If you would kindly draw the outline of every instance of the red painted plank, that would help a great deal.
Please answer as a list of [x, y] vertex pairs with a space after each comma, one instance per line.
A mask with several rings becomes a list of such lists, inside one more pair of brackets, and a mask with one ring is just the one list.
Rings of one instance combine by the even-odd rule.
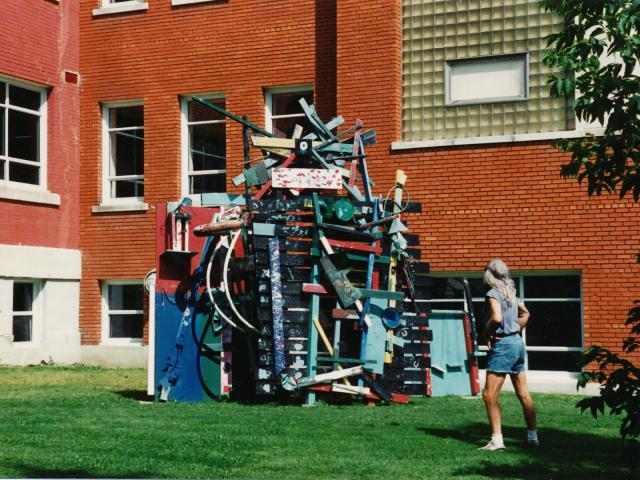
[[376, 249], [369, 244], [365, 244], [353, 242], [332, 239], [328, 239], [329, 244], [334, 247], [337, 247], [346, 249], [363, 251], [368, 252], [374, 252], [375, 254]]
[[326, 288], [322, 285], [318, 284], [307, 283], [303, 283], [302, 290], [302, 291], [306, 293], [321, 294], [327, 294], [328, 292]]

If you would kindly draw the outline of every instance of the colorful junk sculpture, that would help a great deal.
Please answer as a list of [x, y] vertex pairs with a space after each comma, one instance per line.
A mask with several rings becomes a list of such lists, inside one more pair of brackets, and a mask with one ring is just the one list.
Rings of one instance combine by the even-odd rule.
[[[356, 396], [370, 401], [407, 402], [409, 395], [432, 395], [430, 344], [433, 338], [427, 304], [416, 301], [418, 297], [429, 298], [428, 263], [418, 262], [417, 236], [408, 234], [403, 215], [421, 209], [405, 197], [406, 174], [397, 170], [395, 186], [384, 199], [372, 193], [364, 148], [376, 142], [375, 130], [364, 130], [361, 122], [340, 133], [333, 133], [344, 121], [340, 116], [325, 124], [303, 98], [299, 102], [313, 130], [304, 136], [297, 126], [293, 138], [279, 138], [205, 100], [194, 100], [244, 125], [245, 169], [233, 182], [237, 185], [245, 184], [246, 195], [201, 194], [201, 206], [193, 206], [189, 200], [158, 207], [158, 254], [156, 300], [156, 379], [158, 400], [196, 401], [229, 395], [232, 390], [240, 397], [259, 395], [291, 396], [302, 392], [306, 404], [314, 404], [317, 392]], [[464, 325], [463, 393], [478, 393], [475, 322], [465, 312], [443, 312], [442, 320]], [[249, 154], [249, 140], [263, 155], [252, 167]], [[436, 366], [437, 374], [445, 371], [447, 366]], [[472, 305], [469, 289], [466, 305]]]

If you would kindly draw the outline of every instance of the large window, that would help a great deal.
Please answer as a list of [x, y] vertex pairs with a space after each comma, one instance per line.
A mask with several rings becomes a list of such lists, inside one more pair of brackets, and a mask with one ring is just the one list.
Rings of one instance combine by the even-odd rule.
[[0, 181], [45, 187], [45, 161], [43, 150], [46, 144], [45, 133], [46, 120], [45, 113], [45, 102], [46, 94], [44, 90], [20, 84], [0, 78]]
[[107, 203], [112, 202], [137, 200], [142, 202], [144, 195], [144, 109], [142, 104], [129, 104], [127, 105], [104, 105], [103, 110], [104, 133], [103, 138], [103, 202]]
[[144, 322], [143, 307], [144, 297], [143, 286], [141, 282], [123, 281], [105, 281], [102, 286], [103, 294], [103, 333], [102, 337], [104, 343], [141, 343], [143, 336], [143, 326]]
[[[583, 346], [582, 337], [582, 312], [580, 276], [576, 274], [523, 274], [514, 276], [519, 298], [524, 301], [531, 314], [530, 320], [522, 335], [526, 345], [528, 368], [532, 370], [577, 371], [577, 361]], [[433, 309], [464, 309], [463, 277], [435, 277], [433, 296], [430, 302]], [[484, 306], [486, 289], [479, 275], [466, 277], [470, 282], [473, 298], [473, 306], [479, 333], [483, 332], [486, 320]], [[481, 356], [481, 367], [485, 359]]]
[[[226, 191], [226, 123], [223, 115], [195, 101], [184, 98], [182, 102], [183, 122], [183, 190], [186, 194], [194, 194]], [[208, 98], [208, 101], [220, 107], [225, 109], [225, 98]]]
[[542, 54], [546, 47], [545, 37], [561, 28], [563, 19], [541, 11], [538, 0], [471, 0], [464, 2], [437, 0], [403, 0], [403, 141], [413, 141], [550, 132], [573, 130], [576, 119], [564, 99], [551, 99], [546, 83], [550, 70], [542, 64]]
[[528, 99], [528, 55], [524, 54], [514, 55], [468, 59], [446, 62], [445, 72], [446, 76], [445, 89], [447, 105], [455, 105], [487, 103], [524, 100]]
[[309, 105], [313, 104], [313, 92], [311, 87], [289, 87], [287, 88], [282, 88], [267, 90], [265, 96], [266, 103], [265, 118], [266, 129], [281, 138], [292, 138], [296, 125], [300, 125], [303, 129], [302, 136], [312, 131], [311, 127], [299, 103], [300, 98], [304, 98]]

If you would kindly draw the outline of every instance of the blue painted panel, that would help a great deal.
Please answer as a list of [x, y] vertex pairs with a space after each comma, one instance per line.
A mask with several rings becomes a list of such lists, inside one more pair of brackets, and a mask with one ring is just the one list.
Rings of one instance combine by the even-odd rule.
[[[173, 368], [172, 376], [178, 379], [169, 394], [168, 401], [193, 402], [210, 400], [220, 395], [221, 373], [219, 354], [208, 350], [204, 356], [200, 347], [202, 343], [213, 345], [220, 343], [220, 335], [215, 333], [210, 329], [207, 315], [198, 314], [190, 318], [184, 316], [185, 302], [179, 298], [162, 292], [157, 292], [155, 297], [156, 305], [156, 327], [155, 331], [156, 341], [155, 364], [156, 362], [155, 383], [157, 387], [169, 369]], [[178, 342], [180, 322], [185, 321], [183, 334]], [[176, 343], [181, 343], [183, 347], [176, 347]], [[157, 389], [156, 398], [160, 397]]]
[[436, 311], [429, 316], [429, 327], [433, 333], [433, 339], [431, 343], [431, 375], [433, 396], [456, 395], [471, 395], [469, 372], [469, 367], [465, 344], [463, 320], [463, 312], [440, 313]]

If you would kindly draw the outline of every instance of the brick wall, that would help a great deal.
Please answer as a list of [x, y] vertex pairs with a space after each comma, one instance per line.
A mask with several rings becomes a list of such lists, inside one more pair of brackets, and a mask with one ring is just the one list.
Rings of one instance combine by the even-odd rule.
[[422, 259], [429, 261], [434, 272], [459, 272], [482, 271], [490, 258], [501, 257], [515, 270], [525, 271], [566, 270], [580, 271], [582, 276], [584, 324], [584, 345], [599, 343], [618, 351], [629, 330], [624, 327], [627, 312], [634, 299], [640, 299], [639, 267], [634, 256], [640, 249], [640, 219], [638, 206], [613, 196], [590, 199], [574, 179], [560, 179], [559, 170], [566, 157], [546, 142], [538, 142], [415, 150], [405, 153], [391, 152], [389, 142], [401, 140], [401, 2], [393, 0], [364, 3], [353, 0], [338, 0], [337, 59], [338, 110], [350, 123], [358, 116], [366, 126], [377, 129], [379, 144], [367, 149], [370, 174], [377, 180], [376, 192], [384, 194], [392, 186], [397, 168], [403, 169], [408, 176], [407, 187], [413, 201], [421, 201], [423, 212], [410, 218], [409, 223], [412, 232], [419, 232], [422, 246]]
[[[100, 101], [143, 98], [145, 103], [145, 201], [152, 205], [179, 197], [180, 151], [178, 94], [198, 92], [225, 92], [228, 109], [264, 124], [263, 87], [312, 82], [316, 88], [316, 105], [324, 118], [341, 113], [350, 127], [357, 118], [378, 131], [378, 144], [367, 149], [370, 173], [376, 180], [375, 193], [385, 193], [392, 186], [396, 168], [403, 168], [410, 178], [407, 186], [413, 200], [423, 203], [423, 213], [408, 220], [411, 228], [421, 234], [422, 258], [431, 262], [433, 271], [480, 271], [491, 257], [501, 257], [517, 271], [569, 270], [582, 272], [584, 305], [585, 345], [596, 342], [618, 349], [626, 330], [622, 329], [627, 310], [640, 293], [634, 256], [640, 243], [638, 207], [614, 197], [588, 198], [575, 181], [559, 178], [559, 167], [565, 158], [545, 142], [432, 149], [399, 153], [390, 151], [390, 142], [401, 139], [401, 13], [399, 0], [364, 2], [354, 0], [285, 2], [267, 1], [214, 2], [172, 9], [167, 1], [149, 0], [149, 11], [92, 19], [96, 1], [83, 1], [81, 15], [82, 123], [81, 240], [84, 256], [81, 307], [83, 341], [90, 344], [99, 341], [99, 280], [106, 278], [141, 278], [154, 265], [154, 212], [92, 215], [91, 206], [100, 202]], [[238, 173], [241, 160], [241, 127], [230, 122], [227, 128], [228, 180]]]
[[[150, 0], [148, 11], [98, 17], [92, 17], [92, 9], [99, 5], [99, 0], [82, 2], [80, 15], [82, 88], [81, 125], [82, 152], [80, 217], [83, 258], [83, 277], [81, 285], [81, 329], [84, 343], [92, 344], [100, 341], [100, 300], [99, 279], [141, 278], [154, 266], [155, 212], [153, 207], [144, 213], [92, 214], [91, 207], [100, 203], [101, 142], [99, 102], [144, 98], [145, 113], [145, 200], [150, 206], [178, 198], [180, 194], [180, 94], [224, 92], [228, 111], [249, 115], [252, 121], [264, 126], [264, 88], [300, 84], [314, 84], [320, 114], [327, 118], [335, 114], [335, 3], [330, 1], [252, 1], [204, 3], [172, 8], [169, 1]], [[227, 179], [230, 192], [234, 189], [230, 179], [239, 173], [242, 160], [242, 127], [230, 121], [227, 126]]]
[[49, 247], [78, 248], [79, 244], [78, 218], [79, 134], [79, 86], [64, 81], [64, 70], [78, 71], [79, 66], [78, 35], [78, 2], [65, 2], [57, 3], [45, 0], [24, 0], [20, 2], [0, 1], [0, 16], [3, 26], [0, 30], [0, 74], [48, 86], [47, 117], [47, 189], [61, 196], [60, 206], [41, 205], [0, 199], [0, 207], [3, 226], [0, 230], [0, 244], [18, 244]]

